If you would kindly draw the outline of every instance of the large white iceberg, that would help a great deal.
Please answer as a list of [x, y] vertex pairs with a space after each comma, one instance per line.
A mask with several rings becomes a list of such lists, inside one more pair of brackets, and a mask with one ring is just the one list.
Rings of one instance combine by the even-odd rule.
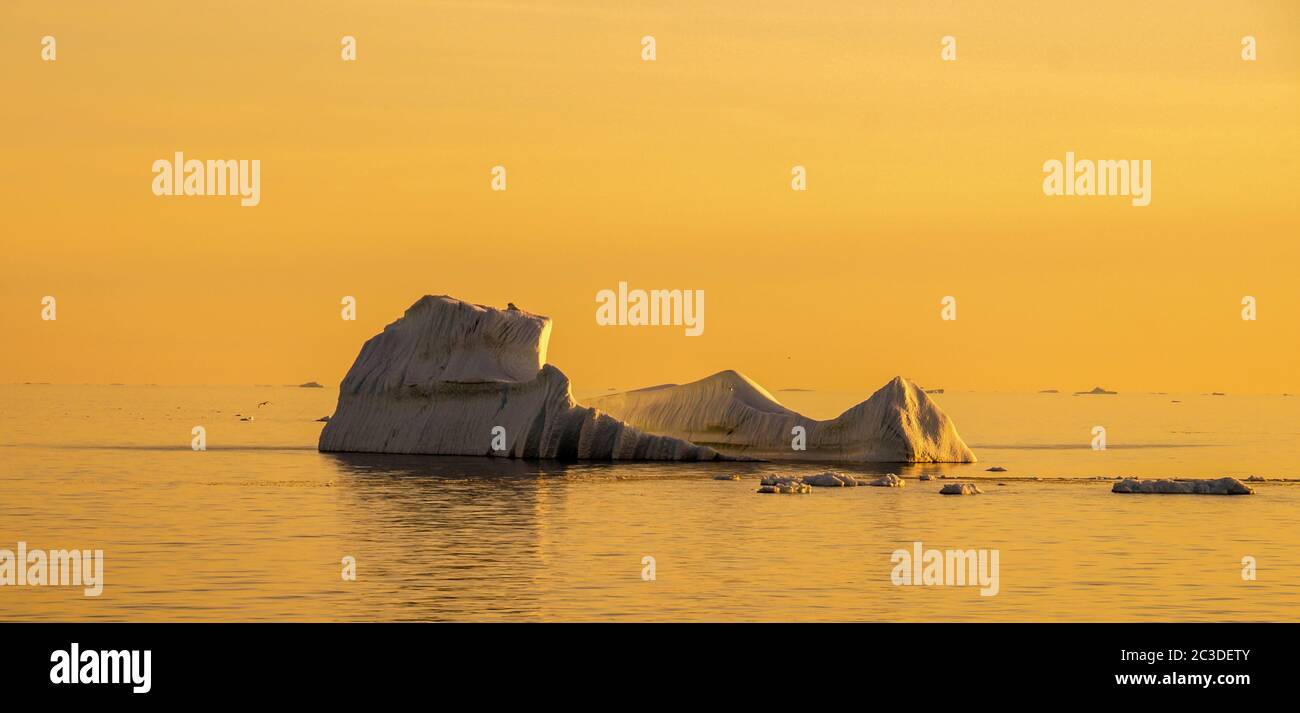
[[367, 341], [342, 383], [337, 408], [320, 435], [320, 451], [582, 459], [677, 460], [714, 460], [722, 457], [715, 451], [678, 438], [647, 434], [598, 411], [575, 404], [566, 375], [544, 361], [552, 323], [548, 318], [512, 308], [503, 310], [475, 305], [444, 296], [425, 296], [382, 332]]
[[975, 462], [975, 458], [945, 414], [921, 388], [899, 376], [836, 419], [818, 422], [783, 407], [764, 389], [737, 372], [726, 371], [686, 385], [667, 385], [598, 397], [589, 409], [575, 403], [566, 375], [545, 361], [551, 326], [550, 319], [511, 307], [504, 310], [471, 304], [445, 296], [425, 296], [365, 344], [341, 385], [338, 406], [320, 435], [320, 451], [577, 459], [713, 460], [731, 457], [777, 460], [847, 462]]
[[[975, 462], [975, 456], [963, 441], [950, 419], [919, 386], [898, 376], [868, 398], [832, 420], [814, 420], [784, 407], [761, 386], [736, 371], [724, 371], [685, 385], [670, 384], [593, 398], [592, 405], [639, 429], [709, 446], [724, 454], [767, 460], [842, 462]], [[795, 427], [804, 428], [805, 450], [795, 450]]]

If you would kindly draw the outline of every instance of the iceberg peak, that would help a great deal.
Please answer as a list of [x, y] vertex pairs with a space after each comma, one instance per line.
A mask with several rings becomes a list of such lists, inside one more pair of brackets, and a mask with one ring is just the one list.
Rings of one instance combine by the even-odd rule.
[[[605, 395], [592, 400], [591, 404], [634, 426], [652, 433], [668, 435], [711, 447], [727, 455], [774, 460], [840, 462], [975, 462], [976, 458], [958, 434], [951, 421], [924, 390], [903, 377], [895, 377], [862, 402], [832, 420], [817, 421], [782, 406], [764, 388], [736, 371], [724, 371], [694, 382]], [[805, 440], [802, 449], [796, 447], [796, 429], [802, 428]]]

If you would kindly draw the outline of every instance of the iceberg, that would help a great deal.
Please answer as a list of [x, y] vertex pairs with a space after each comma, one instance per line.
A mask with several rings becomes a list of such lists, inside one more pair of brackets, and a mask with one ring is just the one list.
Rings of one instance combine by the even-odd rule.
[[[666, 385], [600, 396], [585, 407], [575, 402], [567, 376], [545, 361], [552, 321], [510, 305], [504, 310], [473, 304], [445, 296], [424, 296], [364, 345], [340, 386], [337, 409], [320, 432], [320, 451], [608, 460], [721, 460], [744, 459], [833, 462], [973, 462], [977, 460], [949, 419], [920, 387], [899, 376], [835, 419], [817, 421], [787, 409], [760, 386], [736, 371], [725, 371], [686, 385]], [[902, 484], [883, 479], [867, 484], [891, 486]]]
[[944, 485], [938, 493], [948, 495], [971, 495], [982, 494], [983, 491], [978, 488], [978, 486], [972, 483], [950, 483]]
[[514, 308], [504, 310], [472, 304], [445, 296], [425, 296], [376, 336], [367, 341], [341, 384], [337, 408], [320, 433], [319, 451], [611, 460], [721, 460], [717, 451], [675, 437], [645, 433], [593, 408], [582, 407], [574, 401], [567, 376], [546, 361], [551, 319]]
[[[836, 462], [976, 462], [975, 454], [963, 442], [951, 420], [919, 386], [899, 376], [835, 419], [817, 421], [784, 407], [765, 389], [744, 375], [730, 369], [685, 385], [670, 384], [596, 397], [590, 404], [637, 428], [707, 446], [729, 456], [769, 460]], [[804, 450], [795, 449], [797, 427], [803, 427]]]

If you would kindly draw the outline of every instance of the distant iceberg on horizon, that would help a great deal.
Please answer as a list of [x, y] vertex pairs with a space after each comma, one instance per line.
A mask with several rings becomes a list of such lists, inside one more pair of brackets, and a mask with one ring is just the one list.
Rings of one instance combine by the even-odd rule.
[[[972, 462], [976, 460], [949, 419], [923, 390], [899, 376], [834, 420], [816, 421], [785, 408], [760, 386], [736, 371], [725, 371], [686, 385], [666, 385], [596, 397], [588, 408], [575, 402], [567, 376], [545, 361], [552, 320], [514, 307], [499, 310], [443, 296], [425, 296], [365, 344], [341, 385], [337, 408], [320, 434], [319, 451], [605, 460], [708, 460], [745, 459], [840, 462]], [[801, 450], [795, 449], [797, 427], [802, 427]]]

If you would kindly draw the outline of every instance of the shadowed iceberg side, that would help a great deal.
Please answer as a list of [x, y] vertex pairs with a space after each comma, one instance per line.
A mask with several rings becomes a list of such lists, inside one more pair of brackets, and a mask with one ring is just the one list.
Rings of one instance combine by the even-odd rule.
[[[863, 402], [851, 408], [835, 419], [817, 422], [784, 407], [759, 385], [736, 371], [724, 371], [685, 385], [664, 385], [594, 398], [591, 404], [630, 424], [649, 432], [680, 438], [711, 447], [727, 455], [770, 460], [855, 462], [976, 462], [975, 454], [964, 443], [949, 418], [920, 387], [901, 377], [896, 377]], [[792, 449], [793, 430], [798, 425], [806, 430], [806, 450]]]
[[[337, 409], [320, 434], [319, 451], [611, 460], [720, 460], [718, 452], [677, 438], [646, 434], [596, 410], [575, 404], [566, 375], [545, 362], [551, 323], [549, 318], [514, 309], [501, 310], [472, 304], [444, 296], [424, 296], [378, 335], [367, 341], [341, 385]], [[493, 450], [495, 428], [503, 428], [504, 449]]]

